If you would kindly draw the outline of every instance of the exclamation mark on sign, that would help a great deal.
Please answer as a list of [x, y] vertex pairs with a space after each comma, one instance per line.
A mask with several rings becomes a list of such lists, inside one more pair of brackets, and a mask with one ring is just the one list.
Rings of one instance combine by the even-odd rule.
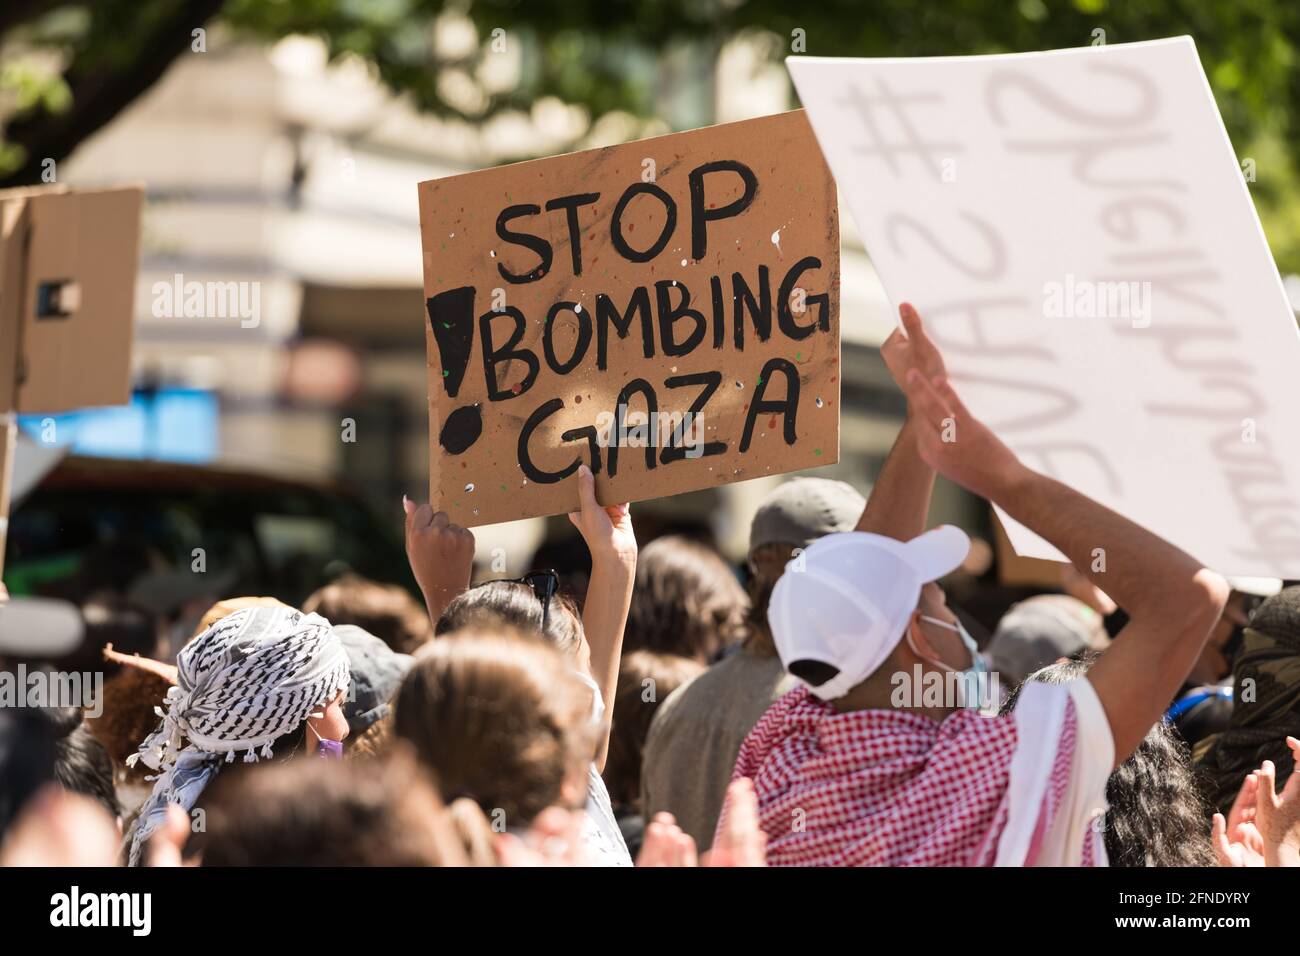
[[432, 330], [439, 349], [443, 383], [449, 396], [455, 397], [463, 380], [472, 350], [474, 322], [475, 288], [467, 286], [446, 291], [427, 299], [426, 306]]

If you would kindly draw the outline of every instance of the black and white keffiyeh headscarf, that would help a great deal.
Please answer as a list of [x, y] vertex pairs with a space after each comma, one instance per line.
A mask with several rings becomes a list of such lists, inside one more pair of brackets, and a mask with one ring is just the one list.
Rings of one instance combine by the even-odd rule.
[[230, 614], [190, 641], [177, 656], [178, 682], [166, 695], [163, 708], [154, 708], [163, 721], [127, 761], [130, 766], [141, 760], [158, 772], [154, 788], [141, 809], [130, 845], [129, 866], [139, 865], [143, 846], [165, 818], [169, 802], [191, 810], [208, 782], [242, 750], [245, 763], [273, 757], [271, 742], [295, 729], [349, 686], [348, 654], [326, 619], [285, 606], [245, 608]]

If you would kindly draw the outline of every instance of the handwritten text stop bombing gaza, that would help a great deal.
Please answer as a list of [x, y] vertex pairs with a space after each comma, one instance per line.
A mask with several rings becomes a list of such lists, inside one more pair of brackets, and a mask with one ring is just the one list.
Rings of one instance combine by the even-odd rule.
[[[771, 270], [760, 263], [754, 277], [737, 272], [708, 278], [709, 304], [694, 308], [691, 290], [680, 280], [667, 278], [635, 287], [624, 304], [601, 292], [583, 302], [557, 301], [546, 311], [541, 356], [522, 344], [529, 320], [519, 308], [501, 303], [477, 316], [488, 401], [507, 402], [525, 396], [537, 380], [543, 362], [556, 376], [568, 376], [589, 359], [594, 337], [595, 369], [607, 372], [611, 328], [621, 341], [639, 324], [641, 352], [645, 359], [685, 357], [706, 346], [720, 352], [730, 343], [738, 353], [745, 351], [747, 323], [760, 343], [768, 341], [773, 333], [774, 304]], [[515, 273], [496, 256], [499, 275], [512, 286], [535, 282], [551, 273], [556, 254], [550, 241], [524, 228], [543, 214], [562, 215], [568, 235], [572, 275], [583, 276], [583, 251], [578, 209], [600, 202], [600, 192], [561, 196], [541, 204], [523, 203], [503, 207], [496, 219], [495, 234], [504, 242], [530, 250], [538, 260], [530, 271]], [[621, 259], [639, 264], [652, 262], [666, 249], [678, 226], [678, 205], [670, 194], [654, 182], [636, 182], [622, 192], [609, 218], [609, 239]], [[701, 164], [689, 172], [689, 239], [691, 260], [702, 263], [708, 250], [709, 223], [744, 215], [760, 190], [755, 171], [739, 161], [723, 160]], [[444, 388], [455, 399], [472, 354], [476, 288], [465, 286], [441, 292], [426, 300], [428, 315], [441, 356]], [[830, 331], [832, 319], [829, 293], [807, 294], [799, 285], [802, 275], [823, 265], [817, 256], [797, 258], [780, 280], [775, 297], [775, 327], [780, 334], [794, 343]], [[746, 416], [738, 451], [748, 452], [759, 415], [783, 416], [782, 439], [790, 446], [795, 443], [800, 381], [795, 363], [778, 355], [762, 365]], [[534, 408], [518, 435], [518, 463], [527, 480], [545, 484], [560, 482], [577, 470], [581, 457], [559, 471], [538, 467], [529, 452], [530, 436], [565, 404], [562, 398], [553, 397]], [[654, 241], [642, 249], [634, 247], [623, 227], [624, 214], [638, 196], [663, 205], [663, 226]], [[721, 369], [665, 377], [665, 389], [696, 388], [686, 422], [705, 416], [706, 406], [724, 379]], [[621, 386], [612, 411], [612, 434], [625, 433], [629, 402], [639, 396], [652, 420], [660, 404], [653, 384], [637, 376]], [[726, 441], [709, 441], [688, 456], [679, 427], [656, 456], [657, 439], [645, 443], [645, 467], [726, 452]], [[564, 431], [563, 442], [588, 442], [591, 470], [600, 473], [602, 439], [594, 425]], [[568, 312], [576, 323], [576, 339], [569, 357], [558, 356], [555, 340], [557, 317]], [[740, 178], [741, 196], [711, 209], [707, 195], [723, 176]], [[517, 359], [527, 370], [522, 380], [510, 387], [498, 381], [498, 366]], [[608, 443], [606, 465], [610, 478], [619, 470], [617, 441]], [[769, 386], [778, 375], [785, 381], [782, 397], [768, 396]], [[453, 410], [449, 422], [470, 408]], [[725, 305], [729, 285], [732, 307]]]

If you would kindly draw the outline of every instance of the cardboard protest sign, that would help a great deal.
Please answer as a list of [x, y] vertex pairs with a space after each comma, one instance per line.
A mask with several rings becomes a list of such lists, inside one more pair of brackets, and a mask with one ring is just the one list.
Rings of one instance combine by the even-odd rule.
[[576, 471], [584, 461], [594, 470], [601, 503], [639, 500], [835, 462], [838, 456], [839, 382], [838, 225], [834, 184], [801, 111], [420, 183], [419, 194], [424, 260], [431, 452], [430, 501], [461, 524], [474, 525], [577, 510]]
[[138, 263], [143, 190], [137, 187], [96, 190], [71, 190], [63, 186], [0, 191], [0, 215], [5, 229], [0, 239], [5, 254], [0, 272], [0, 311], [4, 316], [3, 353], [0, 357], [0, 406], [24, 413], [56, 412], [91, 406], [124, 404], [130, 400], [134, 294]]
[[57, 412], [81, 407], [127, 403], [130, 399], [134, 292], [138, 262], [143, 189], [73, 190], [61, 185], [0, 191], [0, 571], [3, 566], [17, 437], [16, 413]]
[[[1160, 41], [1032, 54], [960, 58], [856, 60], [793, 58], [786, 61], [820, 142], [864, 236], [868, 251], [891, 298], [915, 302], [944, 353], [954, 382], [968, 405], [1034, 469], [1053, 475], [1146, 526], [1225, 574], [1300, 577], [1300, 341], [1293, 315], [1190, 37]], [[1005, 525], [1019, 554], [1060, 559], [1057, 551], [1008, 518]]]

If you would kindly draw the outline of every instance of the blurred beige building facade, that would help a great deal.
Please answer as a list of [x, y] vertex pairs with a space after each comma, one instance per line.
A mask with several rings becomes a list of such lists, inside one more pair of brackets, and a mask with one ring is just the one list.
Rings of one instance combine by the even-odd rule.
[[[213, 36], [206, 52], [184, 55], [145, 96], [60, 165], [59, 178], [76, 186], [141, 181], [147, 190], [141, 269], [137, 283], [136, 380], [208, 388], [220, 398], [220, 463], [299, 476], [344, 478], [397, 518], [401, 493], [423, 500], [427, 493], [426, 369], [417, 182], [492, 165], [504, 156], [564, 151], [584, 119], [560, 102], [537, 103], [532, 111], [476, 127], [421, 115], [382, 88], [358, 64], [327, 65], [322, 46], [309, 38], [290, 38], [270, 47], [226, 42]], [[878, 346], [894, 325], [892, 310], [863, 250], [851, 217], [843, 215], [841, 306], [844, 375], [841, 462], [820, 471], [867, 489], [897, 431], [904, 407], [879, 358]], [[707, 91], [719, 122], [775, 112], [791, 106], [785, 72], [740, 43], [724, 48]], [[763, 479], [645, 504], [637, 513], [659, 516], [665, 526], [694, 519], [709, 524], [721, 545], [734, 558], [743, 553], [753, 507], [778, 479]], [[187, 317], [159, 307], [157, 285], [181, 282], [244, 284], [255, 291], [256, 315]], [[519, 555], [541, 539], [541, 520], [482, 529], [480, 549], [502, 546]], [[628, 119], [589, 125], [583, 147], [667, 130]], [[961, 498], [945, 491], [937, 504], [938, 517], [957, 518], [966, 510]], [[350, 420], [355, 441], [345, 441]]]

